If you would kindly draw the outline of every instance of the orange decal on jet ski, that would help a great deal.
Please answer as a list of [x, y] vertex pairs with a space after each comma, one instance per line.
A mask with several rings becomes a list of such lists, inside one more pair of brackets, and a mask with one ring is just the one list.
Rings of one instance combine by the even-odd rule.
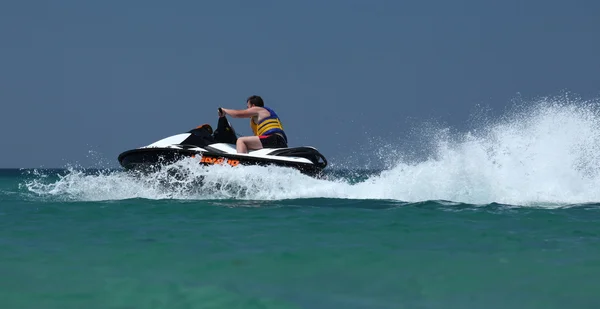
[[204, 163], [214, 164], [217, 160], [217, 158], [212, 157], [208, 157], [204, 156], [201, 158], [201, 162]]
[[222, 158], [217, 158], [213, 157], [203, 156], [200, 160], [201, 163], [214, 164], [218, 164], [220, 165], [226, 162], [227, 163], [232, 166], [236, 166], [240, 163], [239, 162], [238, 160], [234, 160]]

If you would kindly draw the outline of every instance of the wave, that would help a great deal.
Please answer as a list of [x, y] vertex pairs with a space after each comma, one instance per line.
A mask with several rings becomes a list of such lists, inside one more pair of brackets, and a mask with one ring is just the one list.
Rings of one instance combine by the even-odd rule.
[[146, 177], [120, 171], [109, 170], [93, 173], [69, 168], [67, 173], [51, 180], [40, 175], [23, 183], [28, 191], [41, 196], [51, 196], [63, 199], [83, 201], [118, 200], [135, 198], [158, 199], [225, 199], [270, 200], [313, 198], [372, 199], [412, 202], [439, 200], [476, 204], [541, 205], [582, 204], [600, 202], [600, 108], [596, 101], [586, 101], [565, 96], [543, 98], [515, 105], [501, 117], [496, 119], [481, 114], [472, 118], [473, 130], [455, 133], [448, 127], [420, 129], [421, 143], [431, 145], [427, 156], [417, 161], [402, 153], [400, 145], [386, 145], [397, 155], [388, 167], [370, 176], [359, 172], [351, 176], [342, 176], [331, 173], [323, 179], [310, 178], [294, 170], [277, 167], [254, 167], [200, 166], [194, 160], [184, 160]]

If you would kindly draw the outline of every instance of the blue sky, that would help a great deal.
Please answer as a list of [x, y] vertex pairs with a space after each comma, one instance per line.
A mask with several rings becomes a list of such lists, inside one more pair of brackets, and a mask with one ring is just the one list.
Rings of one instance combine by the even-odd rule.
[[[311, 145], [318, 147], [331, 161], [370, 155], [364, 148], [371, 138], [388, 140], [402, 148], [402, 137], [421, 122], [433, 119], [461, 129], [476, 105], [487, 105], [500, 112], [517, 94], [526, 97], [554, 95], [567, 90], [589, 98], [600, 97], [600, 4], [593, 1], [413, 1], [125, 1], [7, 1], [0, 3], [0, 134], [3, 142], [0, 167], [63, 167], [67, 164], [96, 165], [101, 161], [117, 166], [117, 154], [205, 123], [217, 124], [217, 107], [243, 108], [248, 95], [258, 94], [281, 115], [292, 146]], [[231, 122], [240, 134], [250, 134], [247, 118]]]

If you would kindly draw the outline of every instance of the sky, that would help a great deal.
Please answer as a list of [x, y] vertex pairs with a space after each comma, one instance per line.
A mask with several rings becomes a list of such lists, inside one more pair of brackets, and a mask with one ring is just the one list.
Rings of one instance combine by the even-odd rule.
[[[243, 109], [248, 96], [258, 94], [281, 116], [291, 146], [315, 145], [331, 161], [370, 157], [378, 146], [372, 140], [386, 140], [401, 149], [411, 129], [423, 122], [435, 120], [460, 129], [465, 126], [473, 109], [483, 104], [500, 113], [516, 97], [530, 98], [572, 92], [587, 98], [600, 97], [600, 3], [593, 1], [463, 1], [386, 1], [382, 0], [278, 1], [74, 1], [23, 1], [0, 1], [0, 168], [30, 168], [110, 165], [118, 167], [117, 154], [206, 123], [216, 126], [218, 107]], [[238, 134], [251, 135], [247, 119], [231, 119]]]

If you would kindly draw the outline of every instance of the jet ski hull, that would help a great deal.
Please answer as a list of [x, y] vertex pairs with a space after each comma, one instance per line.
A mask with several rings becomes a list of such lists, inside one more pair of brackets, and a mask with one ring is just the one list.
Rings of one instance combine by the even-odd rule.
[[[271, 152], [270, 158], [265, 157], [221, 152], [201, 151], [189, 149], [167, 148], [141, 148], [129, 150], [124, 152], [119, 155], [118, 160], [121, 166], [127, 170], [150, 171], [185, 158], [190, 158], [197, 159], [199, 164], [206, 165], [226, 165], [234, 167], [239, 165], [246, 166], [256, 165], [261, 166], [265, 166], [272, 165], [296, 169], [305, 174], [312, 176], [318, 176], [327, 165], [326, 159], [317, 151], [313, 148], [309, 147], [298, 147], [296, 148], [279, 148]], [[271, 158], [280, 155], [282, 158]], [[282, 155], [287, 153], [289, 156]]]

